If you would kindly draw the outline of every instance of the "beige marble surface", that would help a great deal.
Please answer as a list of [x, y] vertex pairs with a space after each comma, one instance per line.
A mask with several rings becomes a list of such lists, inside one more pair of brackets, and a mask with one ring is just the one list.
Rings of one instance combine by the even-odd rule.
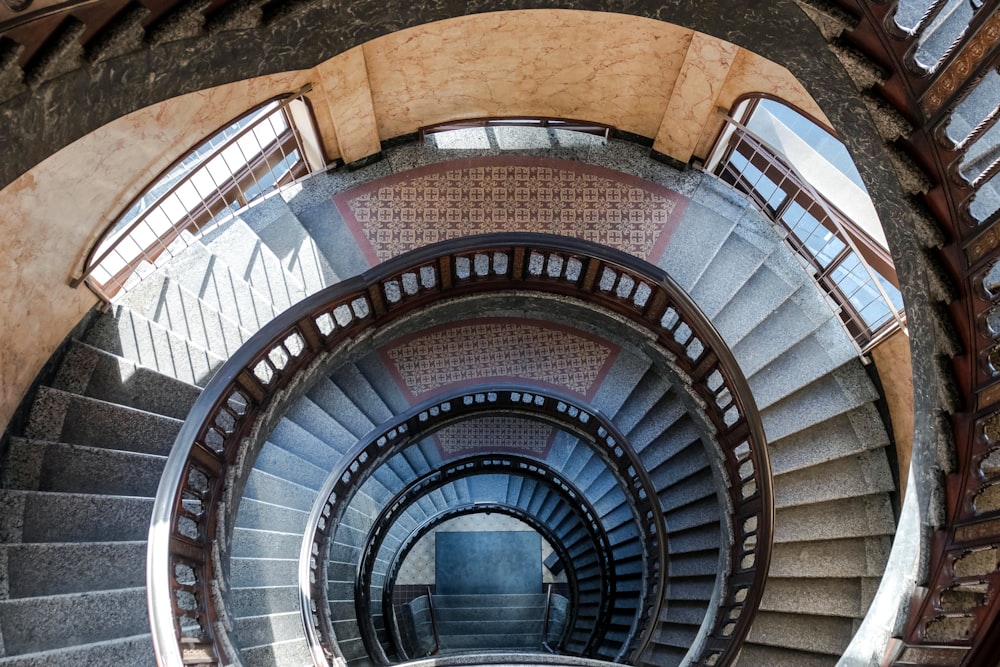
[[415, 131], [418, 127], [452, 119], [488, 116], [551, 116], [605, 122], [632, 133], [654, 137], [690, 39], [691, 31], [654, 20], [603, 13], [562, 10], [525, 10], [475, 15], [428, 24], [382, 37], [364, 45], [380, 136], [385, 139]]
[[700, 157], [707, 156], [724, 122], [724, 115], [729, 112], [740, 97], [753, 93], [765, 93], [779, 98], [795, 106], [813, 116], [816, 120], [829, 126], [829, 120], [802, 85], [796, 80], [786, 68], [745, 49], [740, 48], [730, 69], [725, 82], [720, 91], [715, 103], [716, 111], [707, 121], [694, 154]]
[[347, 164], [381, 151], [379, 132], [375, 122], [375, 114], [366, 63], [366, 55], [363, 47], [356, 47], [319, 65], [314, 71], [325, 99], [324, 106], [334, 133], [340, 156]]
[[694, 152], [706, 125], [714, 115], [720, 91], [725, 83], [731, 67], [739, 50], [737, 46], [700, 33], [694, 32], [654, 142], [654, 149], [683, 162], [687, 162]]

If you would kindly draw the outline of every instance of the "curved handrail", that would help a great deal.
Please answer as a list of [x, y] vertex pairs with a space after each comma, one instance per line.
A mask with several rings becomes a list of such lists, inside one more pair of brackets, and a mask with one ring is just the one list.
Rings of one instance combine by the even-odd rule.
[[[666, 559], [664, 518], [653, 503], [657, 497], [654, 485], [622, 435], [600, 411], [579, 407], [572, 398], [554, 391], [504, 385], [484, 389], [469, 389], [438, 397], [405, 412], [370, 435], [342, 459], [341, 465], [327, 478], [310, 513], [300, 554], [299, 579], [301, 608], [309, 642], [315, 656], [329, 654], [339, 658], [339, 648], [327, 614], [326, 559], [332, 534], [358, 489], [374, 471], [407, 446], [420, 441], [457, 422], [495, 412], [548, 422], [591, 443], [624, 490], [642, 541], [645, 578], [642, 597], [635, 617], [630, 640], [644, 649], [651, 636], [665, 585]], [[580, 491], [537, 459], [507, 454], [483, 454], [458, 459], [408, 484], [385, 506], [373, 523], [372, 531], [381, 536], [412, 497], [453, 479], [493, 471], [541, 478], [579, 504], [592, 540], [602, 546], [603, 570], [607, 572], [597, 624], [584, 651], [585, 656], [595, 650], [604, 633], [607, 617], [615, 607], [614, 564], [610, 545], [605, 546], [600, 518]], [[384, 658], [370, 635], [364, 641], [377, 662]], [[374, 558], [373, 553], [365, 553], [363, 559]], [[621, 654], [631, 647], [624, 645]]]
[[769, 564], [773, 525], [773, 492], [763, 429], [749, 386], [732, 354], [704, 314], [663, 270], [622, 252], [575, 239], [539, 234], [518, 233], [471, 236], [420, 248], [304, 299], [261, 329], [227, 361], [206, 386], [178, 434], [164, 470], [153, 509], [148, 546], [148, 603], [155, 650], [161, 665], [181, 665], [184, 650], [194, 650], [217, 661], [225, 657], [213, 595], [217, 573], [210, 555], [226, 474], [270, 400], [317, 357], [364, 330], [394, 320], [438, 300], [472, 294], [522, 290], [561, 295], [609, 309], [646, 328], [689, 377], [717, 433], [733, 509], [730, 524], [735, 546], [731, 553], [729, 580], [700, 660], [722, 665], [735, 657], [761, 598]]
[[[471, 514], [487, 512], [498, 513], [513, 517], [525, 523], [541, 534], [548, 542], [565, 565], [568, 585], [574, 595], [574, 599], [570, 601], [570, 617], [566, 624], [566, 632], [571, 626], [573, 621], [572, 616], [576, 602], [575, 593], [576, 572], [568, 551], [556, 537], [554, 531], [523, 508], [509, 504], [477, 502], [443, 510], [416, 527], [407, 538], [397, 549], [387, 570], [386, 583], [383, 592], [383, 618], [394, 618], [394, 614], [386, 613], [392, 604], [395, 580], [406, 557], [419, 540], [432, 530], [443, 523], [454, 518]], [[391, 642], [398, 645], [396, 641], [399, 636], [398, 627], [394, 624], [386, 629]]]
[[[378, 647], [370, 611], [370, 602], [363, 594], [371, 588], [375, 565], [385, 539], [391, 530], [394, 521], [420, 498], [457, 480], [479, 475], [504, 473], [510, 476], [525, 477], [547, 486], [563, 501], [571, 507], [597, 550], [601, 584], [597, 621], [591, 629], [588, 648], [600, 640], [601, 629], [605, 627], [615, 604], [615, 562], [611, 543], [596, 511], [580, 489], [545, 463], [528, 457], [508, 454], [480, 454], [449, 461], [444, 465], [410, 482], [387, 502], [375, 520], [365, 540], [357, 577], [356, 602], [358, 622], [371, 659], [376, 663], [387, 664], [387, 660]], [[331, 534], [314, 537], [320, 554], [325, 553]], [[428, 437], [430, 430], [415, 433], [411, 431], [411, 438], [415, 441]], [[558, 540], [552, 532], [547, 537], [551, 544]], [[318, 573], [313, 577], [322, 584], [324, 577]], [[508, 406], [488, 406], [499, 408], [509, 413]], [[459, 394], [447, 400], [454, 401], [462, 399]], [[309, 525], [306, 534], [316, 527]], [[555, 405], [556, 401], [548, 401], [547, 405]], [[320, 609], [326, 609], [325, 604], [319, 604]], [[336, 516], [332, 509], [328, 516]], [[333, 522], [327, 521], [328, 530]]]

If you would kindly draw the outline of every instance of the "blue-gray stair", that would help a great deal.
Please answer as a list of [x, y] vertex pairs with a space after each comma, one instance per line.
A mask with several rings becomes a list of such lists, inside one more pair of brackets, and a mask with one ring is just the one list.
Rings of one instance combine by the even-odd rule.
[[0, 599], [0, 664], [9, 667], [116, 664], [155, 665], [146, 613], [145, 552], [148, 519], [165, 460], [184, 415], [199, 393], [198, 388], [79, 341], [71, 341], [51, 385], [40, 387], [22, 437], [13, 437], [0, 470], [0, 504], [6, 509], [0, 522], [0, 562], [4, 563]]

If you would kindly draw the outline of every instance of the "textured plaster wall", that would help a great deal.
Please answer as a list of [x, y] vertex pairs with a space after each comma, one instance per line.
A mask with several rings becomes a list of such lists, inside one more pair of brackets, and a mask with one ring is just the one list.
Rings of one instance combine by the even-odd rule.
[[56, 347], [96, 300], [85, 288], [73, 290], [68, 287], [100, 233], [145, 186], [186, 151], [250, 107], [312, 82], [309, 97], [329, 160], [341, 157], [348, 163], [380, 151], [380, 141], [413, 132], [424, 124], [472, 116], [536, 115], [569, 117], [611, 124], [623, 130], [656, 139], [655, 149], [684, 161], [708, 147], [719, 110], [747, 91], [776, 93], [823, 119], [820, 109], [784, 68], [718, 39], [654, 19], [599, 12], [547, 9], [478, 14], [425, 24], [380, 37], [335, 56], [312, 69], [268, 75], [195, 92], [154, 104], [108, 123], [57, 152], [0, 191], [0, 264], [9, 278], [0, 288], [0, 302], [6, 305], [0, 328], [5, 343], [0, 359], [0, 423], [7, 423], [28, 387]]

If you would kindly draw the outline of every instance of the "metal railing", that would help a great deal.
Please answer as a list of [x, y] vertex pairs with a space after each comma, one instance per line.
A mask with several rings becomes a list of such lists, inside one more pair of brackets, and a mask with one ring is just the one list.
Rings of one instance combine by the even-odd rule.
[[419, 128], [418, 133], [418, 141], [423, 141], [426, 136], [436, 133], [480, 128], [515, 127], [568, 130], [603, 137], [606, 141], [614, 130], [612, 126], [596, 122], [553, 117], [513, 117], [480, 117], [448, 121]]
[[[372, 614], [370, 591], [377, 561], [384, 560], [384, 554], [379, 554], [394, 522], [424, 495], [460, 479], [485, 474], [505, 474], [512, 477], [529, 478], [547, 487], [571, 508], [594, 546], [600, 577], [596, 582], [597, 606], [591, 621], [577, 629], [586, 637], [584, 655], [590, 655], [602, 638], [613, 610], [616, 609], [616, 573], [613, 549], [599, 516], [582, 492], [543, 462], [513, 455], [486, 454], [462, 458], [411, 482], [390, 499], [375, 520], [363, 546], [358, 570], [356, 602], [357, 617], [364, 643], [373, 662], [384, 665], [390, 663], [377, 640], [378, 628]], [[579, 407], [530, 388], [464, 392], [418, 409], [415, 414], [430, 414], [431, 410], [447, 404], [448, 410], [438, 410], [438, 416], [446, 419], [428, 419], [422, 429], [407, 429], [408, 439], [417, 442], [431, 434], [432, 430], [455, 422], [460, 416], [471, 417], [496, 410], [507, 414], [533, 407], [528, 413], [537, 417], [553, 413], [563, 414], [573, 407], [578, 414], [586, 415]], [[326, 534], [312, 534], [314, 544], [310, 550], [326, 554], [334, 536], [329, 532], [346, 509], [330, 506], [328, 510], [314, 513], [328, 516]], [[328, 608], [324, 587], [326, 563], [320, 559], [310, 573], [310, 581], [319, 582], [312, 587], [311, 599], [322, 616]], [[642, 543], [644, 560], [652, 560], [660, 557], [655, 521], [652, 536], [639, 524], [637, 533], [645, 538]], [[314, 621], [319, 639], [326, 645], [323, 647], [332, 654], [334, 641], [332, 637], [323, 637], [323, 628], [327, 627], [326, 618]], [[560, 540], [542, 521], [531, 522], [555, 546]], [[520, 397], [531, 396], [533, 401], [544, 397], [546, 400], [526, 407]], [[516, 403], [501, 401], [501, 397], [516, 394], [519, 399]], [[637, 478], [631, 479], [629, 488], [642, 487], [643, 481]], [[350, 498], [332, 487], [343, 503], [349, 504]], [[416, 533], [405, 541], [400, 550], [412, 546]], [[365, 471], [355, 471], [352, 482], [356, 484]], [[401, 567], [402, 562], [396, 554], [391, 561]], [[396, 572], [390, 571], [385, 581], [393, 581]], [[307, 525], [307, 534], [318, 527]], [[486, 397], [485, 401], [475, 401], [476, 396]], [[464, 405], [472, 410], [463, 411], [459, 407]], [[558, 413], [559, 404], [564, 407], [563, 413]], [[383, 597], [383, 612], [388, 592]], [[465, 398], [473, 398], [466, 406]]]
[[553, 594], [553, 586], [550, 582], [546, 588], [546, 595], [544, 613], [542, 627], [542, 648], [549, 653], [557, 653], [549, 644], [549, 636]]
[[800, 256], [818, 284], [837, 306], [842, 323], [863, 354], [899, 329], [905, 330], [905, 318], [901, 309], [898, 289], [876, 270], [865, 257], [873, 251], [863, 247], [858, 238], [863, 234], [804, 178], [777, 150], [752, 133], [745, 125], [729, 117], [708, 163], [713, 174], [749, 197], [770, 220], [787, 244]]
[[428, 655], [431, 656], [437, 655], [441, 649], [440, 635], [435, 607], [434, 608], [433, 595], [430, 586], [427, 586], [426, 593], [428, 604], [428, 612], [431, 624], [434, 644]]
[[312, 88], [308, 86], [287, 97], [270, 103], [238, 121], [194, 150], [149, 187], [116, 222], [104, 232], [88, 256], [81, 275], [70, 283], [74, 288], [85, 282], [104, 302], [131, 288], [155, 267], [162, 265], [191, 245], [195, 238], [227, 222], [254, 203], [309, 174], [302, 140], [287, 110]]
[[[342, 342], [440, 300], [475, 294], [493, 294], [510, 291], [563, 295], [591, 307], [603, 307], [649, 330], [651, 341], [668, 353], [677, 369], [686, 375], [717, 435], [731, 508], [729, 531], [733, 539], [729, 567], [708, 636], [696, 664], [724, 666], [736, 658], [762, 595], [770, 560], [774, 510], [771, 476], [763, 429], [749, 386], [731, 352], [703, 313], [664, 271], [625, 253], [579, 240], [547, 235], [518, 233], [474, 236], [424, 247], [383, 263], [365, 273], [306, 298], [261, 329], [222, 366], [203, 391], [178, 434], [164, 470], [153, 509], [148, 544], [148, 599], [154, 646], [161, 665], [218, 664], [226, 659], [224, 633], [215, 604], [219, 576], [211, 550], [225, 542], [215, 540], [225, 481], [259, 419], [267, 413], [270, 401], [312, 362]], [[375, 441], [380, 449], [403, 434], [396, 428]], [[630, 662], [642, 665], [642, 649], [649, 636], [638, 641]], [[311, 553], [300, 564], [308, 581]], [[651, 603], [658, 609], [663, 589]], [[314, 652], [318, 665], [327, 658]]]

